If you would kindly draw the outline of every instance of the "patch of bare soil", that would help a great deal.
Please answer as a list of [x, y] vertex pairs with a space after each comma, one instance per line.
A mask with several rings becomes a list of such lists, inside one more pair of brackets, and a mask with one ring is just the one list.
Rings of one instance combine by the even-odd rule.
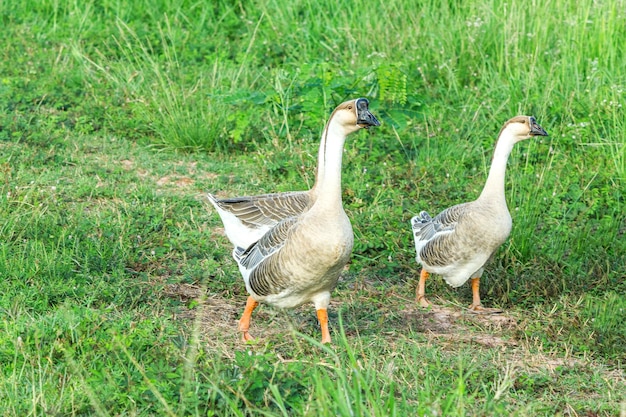
[[[194, 322], [193, 328], [204, 346], [210, 349], [218, 349], [223, 352], [234, 354], [234, 350], [244, 348], [245, 344], [241, 343], [241, 334], [238, 330], [238, 322], [244, 309], [247, 295], [237, 299], [228, 299], [215, 295], [207, 294], [204, 288], [198, 285], [182, 284], [168, 284], [165, 291], [167, 295], [187, 303], [187, 307], [182, 308], [178, 316], [182, 320]], [[262, 344], [267, 340], [271, 340], [274, 344], [289, 343], [284, 336], [287, 329], [301, 326], [294, 323], [292, 311], [285, 311], [260, 305], [256, 308], [252, 317], [250, 332], [255, 339], [257, 344]], [[306, 306], [302, 308], [303, 325], [310, 324], [305, 315]], [[313, 309], [309, 307], [311, 320], [316, 320]]]
[[137, 165], [135, 161], [129, 159], [125, 159], [118, 162], [124, 170], [131, 172], [135, 171], [137, 176], [143, 179], [148, 179], [154, 182], [159, 189], [170, 191], [174, 192], [181, 189], [188, 193], [188, 188], [193, 187], [198, 180], [215, 179], [217, 174], [205, 172], [199, 172], [197, 169], [197, 163], [193, 162], [189, 163], [180, 162], [173, 165], [177, 167], [183, 167], [186, 171], [188, 175], [182, 175], [175, 173], [157, 177], [155, 173]]
[[172, 186], [181, 187], [187, 187], [194, 184], [194, 182], [191, 178], [182, 176], [172, 175], [167, 175], [160, 178], [156, 181], [157, 186], [162, 187]]
[[517, 325], [517, 320], [506, 312], [495, 314], [477, 314], [466, 309], [455, 307], [449, 307], [438, 305], [434, 305], [428, 308], [423, 308], [416, 305], [401, 311], [407, 326], [425, 334], [429, 338], [437, 339], [441, 342], [448, 342], [452, 343], [461, 342], [475, 343], [487, 347], [510, 346], [517, 346], [517, 341], [501, 336], [515, 329]]
[[221, 351], [228, 355], [232, 349], [239, 311], [232, 301], [219, 297], [208, 297], [202, 286], [187, 284], [170, 284], [165, 287], [165, 294], [186, 303], [186, 307], [182, 307], [176, 319], [193, 323], [192, 330], [204, 346]]
[[[517, 320], [506, 313], [496, 314], [476, 314], [457, 307], [434, 306], [427, 309], [410, 305], [405, 309], [400, 311], [401, 321], [396, 323], [399, 327], [413, 329], [441, 343], [455, 343], [462, 342], [478, 344], [487, 347], [516, 346], [518, 342], [505, 336], [517, 326]], [[240, 335], [237, 329], [238, 321], [245, 305], [245, 297], [240, 300], [227, 299], [214, 295], [207, 295], [200, 285], [178, 284], [171, 284], [166, 287], [167, 295], [188, 303], [191, 308], [184, 308], [180, 314], [181, 319], [194, 321], [201, 338], [209, 344], [238, 344]], [[286, 312], [278, 309], [266, 308], [261, 305], [254, 311], [250, 333], [261, 340], [266, 338], [280, 340], [287, 327], [300, 327], [305, 325], [312, 328], [317, 327], [314, 313], [310, 306], [304, 306], [294, 311]], [[333, 299], [330, 307], [335, 310], [341, 301]]]

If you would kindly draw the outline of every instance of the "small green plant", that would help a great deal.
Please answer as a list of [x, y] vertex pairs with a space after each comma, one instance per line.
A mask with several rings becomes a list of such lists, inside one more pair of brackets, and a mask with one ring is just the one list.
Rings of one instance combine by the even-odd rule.
[[378, 96], [380, 100], [389, 104], [396, 104], [402, 105], [406, 104], [408, 95], [407, 90], [407, 83], [408, 77], [397, 65], [383, 64], [376, 71], [379, 89]]

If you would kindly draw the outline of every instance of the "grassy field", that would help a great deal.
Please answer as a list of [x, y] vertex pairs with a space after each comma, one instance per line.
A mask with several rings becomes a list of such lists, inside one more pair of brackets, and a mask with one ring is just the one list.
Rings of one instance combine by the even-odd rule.
[[[626, 416], [626, 43], [626, 1], [542, 2], [479, 0], [452, 2], [281, 0], [192, 2], [144, 1], [22, 2], [0, 1], [0, 360], [0, 415], [5, 416], [408, 416]], [[229, 196], [309, 188], [313, 184], [319, 135], [331, 110], [345, 99], [366, 96], [383, 126], [352, 136], [346, 144], [343, 173], [344, 205], [356, 231], [353, 257], [333, 296], [329, 313], [333, 346], [320, 346], [317, 321], [311, 305], [284, 312], [264, 305], [254, 313], [251, 331], [258, 340], [244, 346], [235, 328], [247, 295], [217, 215], [204, 197], [207, 191]], [[485, 273], [481, 289], [484, 305], [505, 309], [503, 315], [477, 316], [465, 310], [472, 297], [468, 285], [452, 290], [437, 276], [428, 281], [427, 294], [440, 307], [425, 311], [413, 301], [418, 272], [408, 219], [421, 210], [436, 211], [475, 198], [483, 187], [499, 126], [516, 114], [533, 114], [551, 136], [517, 144], [508, 162], [507, 194], [514, 230]]]

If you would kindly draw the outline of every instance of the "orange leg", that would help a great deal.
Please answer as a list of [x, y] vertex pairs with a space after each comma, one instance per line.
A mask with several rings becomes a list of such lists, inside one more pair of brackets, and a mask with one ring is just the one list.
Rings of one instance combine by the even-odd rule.
[[430, 274], [424, 269], [422, 269], [420, 275], [420, 279], [416, 291], [416, 301], [423, 307], [428, 307], [431, 305], [425, 297], [425, 283]]
[[471, 284], [473, 297], [473, 301], [469, 308], [472, 311], [482, 314], [502, 313], [504, 311], [500, 309], [490, 308], [486, 308], [482, 306], [480, 298], [479, 290], [480, 282], [480, 277], [476, 278], [471, 278]]
[[238, 329], [242, 334], [242, 338], [244, 342], [254, 339], [251, 336], [248, 331], [250, 326], [251, 316], [253, 311], [259, 304], [255, 299], [249, 296], [247, 300], [245, 308], [242, 316], [239, 322]]
[[481, 303], [479, 291], [480, 282], [480, 278], [471, 278], [471, 285], [473, 298], [473, 302], [472, 303], [469, 307], [470, 310], [477, 311], [483, 310]]
[[321, 344], [331, 343], [331, 339], [328, 326], [328, 317], [326, 309], [320, 309], [316, 311], [319, 323], [321, 328], [322, 335]]

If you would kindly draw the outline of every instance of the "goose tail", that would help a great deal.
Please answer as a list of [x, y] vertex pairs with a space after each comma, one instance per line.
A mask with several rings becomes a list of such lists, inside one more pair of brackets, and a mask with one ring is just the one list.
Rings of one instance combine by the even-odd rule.
[[218, 203], [218, 199], [213, 195], [211, 193], [207, 193], [207, 197], [212, 204], [216, 207], [217, 207]]
[[435, 235], [436, 229], [434, 224], [433, 219], [426, 211], [422, 211], [411, 219], [411, 223], [413, 235], [415, 241], [416, 251], [419, 253], [420, 250], [424, 245], [427, 242]]

